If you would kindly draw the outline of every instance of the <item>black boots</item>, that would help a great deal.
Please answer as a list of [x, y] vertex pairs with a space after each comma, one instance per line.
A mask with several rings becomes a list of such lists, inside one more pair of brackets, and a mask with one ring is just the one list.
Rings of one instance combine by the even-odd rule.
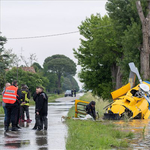
[[44, 130], [47, 130], [48, 126], [48, 121], [47, 116], [43, 116], [42, 118], [44, 127]]
[[16, 126], [11, 128], [13, 129], [10, 131], [18, 131], [18, 128]]
[[16, 128], [20, 129], [22, 128], [18, 125], [16, 125]]
[[8, 132], [9, 131], [9, 127], [5, 125], [5, 131]]

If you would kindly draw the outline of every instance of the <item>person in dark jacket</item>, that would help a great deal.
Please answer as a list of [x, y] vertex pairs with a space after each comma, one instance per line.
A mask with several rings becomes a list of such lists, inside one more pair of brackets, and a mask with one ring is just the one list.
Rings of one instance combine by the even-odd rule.
[[86, 104], [86, 113], [90, 115], [95, 119], [93, 120], [96, 120], [96, 116], [95, 109], [96, 102], [95, 101], [91, 101], [87, 106]]
[[20, 113], [20, 107], [22, 96], [22, 95], [21, 91], [18, 87], [18, 83], [19, 82], [15, 81], [13, 83], [14, 86], [18, 88], [18, 89], [17, 93], [18, 93], [19, 98], [17, 98], [17, 103], [18, 107], [17, 112], [16, 125], [17, 130], [18, 129], [22, 129], [21, 128], [19, 125]]
[[43, 124], [44, 126], [44, 130], [47, 130], [48, 126], [47, 127], [47, 122], [48, 106], [48, 98], [46, 94], [46, 93], [43, 92], [43, 88], [42, 87], [38, 87], [36, 88], [36, 92], [33, 97], [33, 98], [35, 102], [35, 114], [36, 122], [34, 128], [33, 126], [33, 130], [37, 130], [36, 129], [40, 131], [41, 130], [43, 129]]
[[71, 96], [73, 97], [74, 92], [73, 88], [71, 91]]
[[74, 97], [76, 97], [76, 89], [74, 89], [73, 93], [74, 91]]
[[[7, 117], [6, 126], [5, 130], [8, 131], [9, 131], [9, 126], [11, 121], [12, 125], [12, 131], [19, 131], [17, 130], [21, 127], [18, 126], [19, 116], [20, 98], [21, 100], [21, 91], [18, 89], [17, 92], [17, 99], [15, 103], [13, 104], [6, 103], [6, 106], [5, 106], [7, 110]], [[18, 88], [18, 83], [16, 82], [18, 81], [13, 81], [12, 86], [14, 86]]]

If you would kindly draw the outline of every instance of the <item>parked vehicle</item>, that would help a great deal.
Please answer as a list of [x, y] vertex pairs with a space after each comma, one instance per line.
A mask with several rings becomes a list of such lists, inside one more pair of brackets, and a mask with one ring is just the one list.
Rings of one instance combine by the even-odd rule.
[[65, 95], [65, 97], [70, 96], [72, 97], [72, 93], [71, 90], [66, 90]]

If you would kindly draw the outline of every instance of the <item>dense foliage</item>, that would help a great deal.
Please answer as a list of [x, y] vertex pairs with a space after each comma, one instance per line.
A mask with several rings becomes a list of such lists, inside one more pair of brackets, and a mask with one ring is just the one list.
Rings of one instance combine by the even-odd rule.
[[[62, 77], [69, 76], [69, 75], [74, 76], [76, 73], [76, 64], [69, 58], [63, 55], [54, 55], [50, 57], [48, 57], [46, 58], [43, 65], [44, 67], [44, 71], [46, 75], [49, 75], [54, 77], [53, 80], [57, 82], [54, 82], [57, 84], [57, 88], [58, 92], [61, 92], [62, 90]], [[56, 76], [54, 76], [55, 74]], [[57, 76], [57, 78], [55, 77]]]
[[[85, 83], [85, 88], [88, 89], [92, 89], [94, 93], [100, 96], [108, 97], [109, 94], [113, 86], [112, 68], [117, 62], [117, 58], [120, 58], [122, 55], [122, 53], [118, 47], [115, 38], [116, 38], [116, 34], [113, 29], [113, 26], [110, 26], [111, 22], [110, 18], [108, 16], [104, 16], [102, 19], [98, 13], [96, 16], [92, 15], [91, 18], [88, 18], [79, 26], [80, 34], [84, 36], [84, 39], [81, 39], [81, 46], [77, 49], [79, 50], [74, 50], [75, 57], [78, 58], [78, 63], [82, 66], [82, 70], [80, 74], [79, 75], [81, 79], [82, 80], [80, 81]], [[106, 26], [108, 27], [101, 28], [101, 26]]]
[[[48, 81], [49, 80], [45, 77], [43, 77], [36, 73], [32, 73], [27, 71], [24, 71], [20, 68], [18, 68], [18, 83], [19, 87], [23, 84], [27, 84], [32, 94], [33, 93], [35, 92], [35, 88], [38, 86], [47, 87]], [[13, 80], [17, 80], [17, 68], [15, 67], [10, 70], [6, 72], [6, 81], [12, 83]]]
[[[128, 62], [134, 62], [136, 66], [140, 69], [140, 52], [142, 45], [142, 36], [141, 23], [137, 11], [136, 4], [136, 0], [109, 0], [106, 4], [106, 9], [109, 14], [101, 18], [100, 14], [93, 15], [89, 18], [87, 18], [83, 21], [79, 27], [79, 31], [83, 38], [80, 39], [81, 43], [78, 49], [74, 49], [75, 56], [78, 60], [78, 62], [82, 67], [81, 73], [79, 74], [80, 80], [84, 83], [85, 89], [93, 90], [93, 93], [103, 97], [104, 98], [110, 98], [110, 92], [121, 87], [124, 83], [125, 85], [128, 81], [129, 71]], [[147, 8], [147, 1], [141, 1], [143, 10], [145, 15], [148, 13]]]
[[5, 69], [7, 68], [8, 64], [8, 55], [6, 54], [4, 54], [4, 45], [7, 41], [6, 37], [0, 36], [0, 90], [2, 90], [3, 85], [4, 87], [5, 81]]
[[[57, 72], [47, 70], [47, 65], [50, 69], [51, 66], [49, 60], [48, 62], [49, 58], [54, 58], [56, 55], [49, 57], [46, 59], [46, 63], [44, 63], [44, 69], [39, 63], [35, 62], [31, 66], [35, 68], [35, 73], [32, 73], [28, 71], [25, 71], [22, 69], [23, 65], [20, 65], [21, 58], [17, 55], [12, 52], [11, 48], [10, 50], [5, 50], [3, 56], [1, 53], [0, 60], [0, 65], [1, 69], [0, 74], [1, 74], [0, 78], [1, 90], [3, 89], [5, 82], [10, 82], [11, 84], [13, 80], [18, 80], [19, 87], [23, 84], [27, 84], [32, 94], [35, 90], [36, 86], [40, 86], [44, 87], [47, 92], [50, 93], [61, 93], [65, 91], [65, 90], [76, 89], [78, 92], [79, 88], [77, 81], [73, 78], [73, 74], [74, 76], [76, 72], [76, 65], [72, 60], [67, 57], [63, 55], [57, 55], [57, 60], [52, 62], [53, 67], [58, 69], [61, 74], [60, 80], [58, 81], [58, 76]], [[60, 86], [58, 89], [58, 83], [59, 81]], [[7, 59], [2, 58], [5, 56]], [[24, 61], [29, 64], [26, 60]], [[6, 69], [7, 66], [7, 71]]]
[[67, 76], [63, 78], [62, 87], [63, 91], [65, 91], [69, 89], [76, 89], [76, 91], [79, 91], [79, 87], [77, 82], [74, 78], [74, 76], [73, 78], [70, 74], [69, 76]]

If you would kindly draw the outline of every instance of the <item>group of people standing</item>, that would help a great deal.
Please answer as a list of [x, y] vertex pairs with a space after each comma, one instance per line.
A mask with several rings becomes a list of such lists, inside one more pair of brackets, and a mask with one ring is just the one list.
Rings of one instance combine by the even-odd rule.
[[72, 97], [76, 97], [76, 89], [72, 89], [71, 91]]
[[[1, 99], [3, 100], [2, 103], [4, 110], [5, 115], [4, 122], [5, 130], [6, 132], [9, 131], [9, 127], [11, 122], [12, 126], [11, 130], [13, 131], [17, 131], [22, 128], [19, 126], [19, 122], [22, 122], [27, 121], [27, 123], [29, 123], [31, 122], [29, 114], [29, 105], [30, 93], [27, 85], [23, 84], [22, 83], [21, 90], [18, 88], [18, 84], [17, 81], [13, 81], [12, 86], [10, 83], [6, 83], [4, 90], [2, 93], [3, 98]], [[42, 87], [37, 87], [36, 90], [35, 95], [34, 93], [33, 99], [35, 102], [35, 125], [33, 129], [42, 130], [44, 125], [44, 130], [47, 130], [47, 114], [48, 108], [47, 110], [48, 104], [48, 98]], [[24, 112], [26, 112], [26, 116], [27, 120], [25, 120]]]

